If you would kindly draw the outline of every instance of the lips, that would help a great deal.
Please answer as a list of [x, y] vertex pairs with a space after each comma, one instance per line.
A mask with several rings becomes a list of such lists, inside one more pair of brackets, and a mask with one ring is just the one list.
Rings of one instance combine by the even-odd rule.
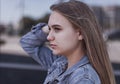
[[54, 44], [50, 44], [50, 47], [53, 49], [55, 49], [56, 46], [58, 46]]

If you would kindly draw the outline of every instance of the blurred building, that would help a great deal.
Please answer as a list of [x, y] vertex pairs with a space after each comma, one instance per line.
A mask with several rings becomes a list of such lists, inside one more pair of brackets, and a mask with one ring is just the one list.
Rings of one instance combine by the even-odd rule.
[[114, 17], [115, 21], [115, 27], [120, 29], [120, 6], [116, 6], [114, 10], [115, 12], [115, 19]]
[[92, 7], [95, 14], [98, 19], [100, 24], [103, 29], [104, 31], [104, 29], [108, 29], [110, 27], [110, 23], [109, 20], [110, 22], [109, 18], [110, 19], [104, 11], [102, 7], [101, 6], [97, 7], [99, 6], [95, 7], [96, 6]]
[[101, 26], [102, 26], [103, 30], [109, 29], [120, 28], [120, 6], [104, 6], [106, 7], [100, 6], [93, 6], [92, 8], [95, 14], [98, 19]]

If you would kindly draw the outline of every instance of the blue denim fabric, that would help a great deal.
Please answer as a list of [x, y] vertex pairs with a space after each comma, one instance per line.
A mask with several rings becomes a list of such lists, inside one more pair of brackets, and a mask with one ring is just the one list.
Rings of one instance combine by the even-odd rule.
[[83, 58], [77, 63], [71, 67], [72, 68], [67, 69], [67, 58], [66, 60], [65, 56], [55, 56], [49, 48], [44, 45], [44, 43], [48, 40], [46, 39], [47, 35], [40, 29], [47, 24], [44, 23], [41, 23], [33, 27], [32, 30], [22, 37], [20, 41], [21, 45], [26, 52], [35, 60], [39, 63], [41, 68], [48, 70], [48, 74], [44, 83], [45, 84], [101, 84], [100, 79], [97, 73], [91, 65], [89, 61], [87, 56], [83, 56]]

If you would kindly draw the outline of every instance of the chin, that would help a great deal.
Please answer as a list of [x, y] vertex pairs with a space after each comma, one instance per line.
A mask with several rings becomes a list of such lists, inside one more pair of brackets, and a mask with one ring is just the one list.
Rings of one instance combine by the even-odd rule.
[[53, 51], [53, 54], [56, 55], [63, 55], [59, 52]]
[[54, 55], [61, 55], [59, 53], [53, 52]]

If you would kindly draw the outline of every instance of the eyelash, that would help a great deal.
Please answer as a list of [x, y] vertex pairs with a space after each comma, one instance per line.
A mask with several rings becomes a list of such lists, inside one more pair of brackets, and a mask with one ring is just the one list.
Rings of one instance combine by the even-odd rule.
[[[61, 30], [60, 28], [53, 28], [54, 31], [57, 32]], [[51, 28], [48, 29], [51, 30]]]
[[58, 28], [54, 28], [55, 33], [56, 32], [58, 32], [62, 29]]

